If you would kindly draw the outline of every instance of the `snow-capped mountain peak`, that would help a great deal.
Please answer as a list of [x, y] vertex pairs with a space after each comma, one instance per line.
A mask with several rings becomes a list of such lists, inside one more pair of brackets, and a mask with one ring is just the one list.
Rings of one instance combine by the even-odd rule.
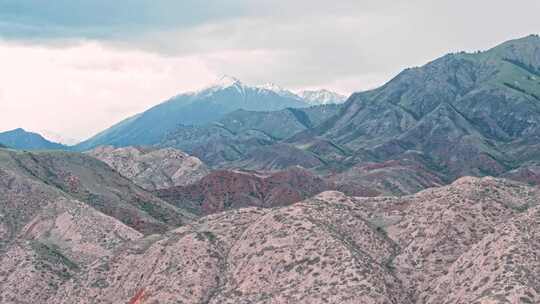
[[279, 86], [274, 83], [266, 83], [262, 85], [258, 85], [257, 88], [265, 89], [268, 90], [276, 92], [286, 91], [281, 87]]
[[261, 89], [259, 90], [264, 90], [273, 92], [281, 96], [283, 96], [296, 99], [301, 99], [301, 97], [288, 90], [281, 87], [282, 86], [277, 85], [274, 83], [267, 83], [265, 84], [256, 86], [256, 88]]
[[229, 87], [235, 85], [240, 85], [242, 84], [240, 80], [234, 77], [227, 75], [223, 75], [212, 85], [214, 86], [218, 86], [224, 88]]
[[207, 86], [200, 90], [188, 93], [190, 95], [204, 95], [213, 94], [214, 92], [226, 89], [233, 87], [237, 89], [241, 94], [244, 90], [244, 84], [238, 79], [234, 77], [228, 75], [224, 75], [216, 79], [216, 81]]
[[342, 103], [346, 101], [347, 97], [338, 93], [323, 89], [319, 90], [310, 90], [302, 91], [297, 94], [308, 103], [313, 105], [336, 104]]
[[237, 78], [228, 75], [224, 75], [216, 79], [216, 81], [200, 90], [184, 94], [188, 95], [195, 96], [211, 96], [219, 91], [232, 89], [236, 89], [241, 95], [245, 95], [247, 91], [253, 90], [257, 90], [259, 94], [269, 95], [274, 94], [299, 101], [309, 105], [337, 104], [342, 103], [346, 100], [346, 96], [324, 89], [318, 90], [308, 90], [295, 93], [274, 83], [270, 82], [260, 85], [253, 86], [247, 85], [242, 82]]

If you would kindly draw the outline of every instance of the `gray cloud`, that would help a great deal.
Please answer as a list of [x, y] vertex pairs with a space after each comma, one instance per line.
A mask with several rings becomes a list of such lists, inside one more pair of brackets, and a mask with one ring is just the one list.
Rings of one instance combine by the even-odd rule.
[[517, 2], [480, 0], [230, 0], [0, 0], [0, 81], [2, 85], [0, 96], [0, 131], [20, 127], [36, 131], [47, 130], [82, 139], [182, 91], [194, 89], [206, 84], [219, 74], [231, 74], [250, 84], [258, 84], [271, 81], [288, 88], [298, 89], [324, 87], [346, 93], [370, 88], [382, 84], [405, 67], [421, 65], [448, 52], [485, 49], [507, 40], [540, 31], [540, 0], [521, 0]]
[[180, 1], [170, 0], [158, 0], [154, 1], [138, 0], [111, 1], [105, 0], [58, 0], [52, 1], [30, 0], [0, 0], [0, 33], [5, 37], [11, 39], [44, 39], [87, 38], [110, 39], [123, 40], [134, 34], [164, 30], [171, 28], [195, 26], [213, 20], [220, 20], [244, 14], [245, 9], [241, 1], [227, 1], [227, 5], [223, 5], [224, 1], [214, 0], [184, 0]]
[[[344, 0], [338, 1], [316, 0], [181, 0], [129, 0], [119, 1], [97, 0], [58, 0], [52, 1], [30, 0], [0, 0], [0, 38], [31, 43], [50, 44], [81, 39], [97, 40], [120, 48], [136, 48], [168, 56], [200, 56], [215, 73], [229, 73], [252, 82], [276, 81], [285, 86], [297, 87], [333, 85], [342, 91], [352, 91], [366, 88], [381, 83], [407, 66], [419, 65], [450, 51], [484, 49], [503, 41], [536, 32], [540, 29], [540, 18], [536, 18], [540, 7], [538, 0], [523, 0], [518, 3], [482, 0], [472, 1], [465, 0], [443, 1], [417, 0]], [[258, 61], [266, 66], [257, 66]], [[232, 54], [228, 58], [222, 54]]]

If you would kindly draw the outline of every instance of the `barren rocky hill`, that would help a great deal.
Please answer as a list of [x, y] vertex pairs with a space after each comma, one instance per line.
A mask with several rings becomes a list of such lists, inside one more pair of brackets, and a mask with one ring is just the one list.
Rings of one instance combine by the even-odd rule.
[[394, 254], [396, 249], [393, 242], [368, 224], [350, 202], [335, 201], [331, 193], [329, 199], [324, 196], [287, 207], [270, 210], [252, 208], [236, 210], [210, 216], [162, 236], [141, 239], [117, 251], [115, 256], [95, 265], [79, 279], [72, 280], [50, 299], [51, 303], [198, 303], [410, 303], [398, 280], [385, 265]]
[[197, 158], [189, 155], [179, 150], [171, 148], [157, 149], [153, 148], [131, 147], [115, 148], [111, 146], [101, 146], [86, 153], [106, 163], [122, 175], [130, 179], [140, 186], [147, 190], [153, 190], [185, 185], [191, 184], [196, 182], [209, 173], [209, 169]]
[[[191, 219], [193, 215], [186, 211], [175, 207], [157, 198], [119, 174], [104, 163], [89, 156], [77, 153], [59, 152], [24, 152], [8, 150], [0, 150], [0, 168], [5, 176], [3, 180], [5, 189], [1, 192], [4, 197], [2, 207], [7, 215], [14, 214], [24, 216], [34, 211], [35, 204], [47, 202], [47, 198], [65, 197], [82, 202], [103, 213], [118, 219], [127, 225], [146, 233], [163, 232], [169, 229], [183, 224]], [[41, 190], [37, 192], [27, 191], [27, 183], [38, 184]], [[14, 223], [20, 224], [20, 219], [13, 219]], [[25, 186], [19, 186], [15, 181], [19, 181]], [[20, 210], [13, 214], [12, 210]]]
[[188, 212], [172, 206], [150, 194], [109, 168], [106, 164], [81, 154], [60, 152], [18, 152], [11, 150], [0, 150], [0, 303], [42, 303], [64, 283], [98, 260], [111, 255], [114, 249], [149, 234], [162, 233], [191, 221], [194, 216]]
[[[144, 235], [80, 202], [63, 199], [49, 204], [23, 223], [14, 235], [13, 241], [2, 252], [0, 303], [11, 303], [18, 298], [23, 303], [116, 303], [391, 303], [399, 304], [456, 303], [537, 303], [540, 299], [540, 283], [536, 277], [540, 259], [538, 247], [540, 190], [520, 183], [501, 179], [464, 177], [447, 186], [427, 189], [414, 195], [399, 197], [349, 197], [339, 192], [329, 191], [289, 206], [262, 209], [254, 207], [236, 209], [210, 215], [164, 233]], [[17, 290], [27, 290], [22, 298]]]
[[262, 173], [242, 171], [222, 170], [214, 171], [195, 183], [190, 185], [173, 187], [156, 191], [157, 196], [181, 208], [187, 208], [197, 214], [208, 214], [241, 207], [266, 207], [285, 206], [334, 188], [332, 184], [300, 167], [292, 167], [282, 171], [271, 173]]

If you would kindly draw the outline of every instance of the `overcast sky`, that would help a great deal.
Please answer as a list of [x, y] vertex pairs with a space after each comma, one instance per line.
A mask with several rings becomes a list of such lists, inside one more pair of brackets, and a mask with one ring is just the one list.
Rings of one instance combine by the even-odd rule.
[[449, 52], [483, 50], [507, 40], [540, 32], [540, 0], [501, 1], [495, 0], [373, 0], [335, 0], [98, 0], [0, 0], [0, 131], [21, 127], [33, 131], [58, 133], [68, 138], [83, 139], [126, 117], [142, 111], [180, 92], [199, 88], [211, 82], [220, 75], [233, 75], [249, 85], [273, 82], [289, 89], [325, 88], [346, 94], [375, 87], [384, 83], [404, 68], [421, 65]]

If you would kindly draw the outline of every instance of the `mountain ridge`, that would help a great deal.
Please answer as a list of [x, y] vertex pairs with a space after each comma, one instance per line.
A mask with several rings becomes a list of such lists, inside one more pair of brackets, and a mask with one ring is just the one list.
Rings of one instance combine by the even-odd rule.
[[143, 112], [122, 121], [86, 140], [74, 146], [74, 150], [83, 151], [102, 145], [126, 146], [133, 145], [151, 145], [159, 143], [170, 132], [183, 125], [198, 126], [217, 121], [226, 115], [237, 110], [258, 111], [278, 111], [287, 108], [303, 108], [311, 106], [308, 101], [290, 91], [273, 84], [269, 84], [258, 86], [250, 86], [233, 77], [224, 76], [215, 83], [199, 90], [179, 94]]
[[46, 139], [41, 135], [37, 133], [25, 131], [23, 128], [18, 128], [13, 130], [2, 132], [0, 134], [0, 142], [4, 145], [14, 149], [37, 150], [66, 150], [68, 146], [58, 143], [50, 141]]

